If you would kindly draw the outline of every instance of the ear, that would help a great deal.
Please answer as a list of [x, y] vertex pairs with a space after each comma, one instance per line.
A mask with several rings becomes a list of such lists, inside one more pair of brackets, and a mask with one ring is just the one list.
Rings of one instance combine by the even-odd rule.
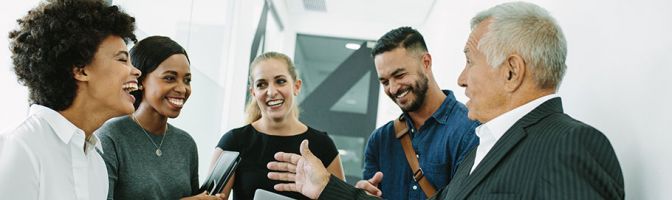
[[303, 80], [299, 79], [295, 81], [294, 86], [294, 96], [298, 96], [299, 93], [301, 89], [302, 85], [302, 81]]
[[73, 66], [72, 68], [73, 78], [78, 81], [89, 81], [90, 77], [86, 72], [86, 66]]
[[503, 66], [500, 67], [504, 68], [501, 73], [506, 77], [505, 84], [505, 89], [510, 92], [516, 91], [523, 83], [524, 79], [525, 79], [527, 66], [524, 60], [521, 56], [517, 54], [512, 55], [508, 56]]
[[422, 56], [422, 61], [423, 67], [426, 71], [427, 70], [431, 71], [432, 61], [431, 55], [428, 53], [424, 53]]

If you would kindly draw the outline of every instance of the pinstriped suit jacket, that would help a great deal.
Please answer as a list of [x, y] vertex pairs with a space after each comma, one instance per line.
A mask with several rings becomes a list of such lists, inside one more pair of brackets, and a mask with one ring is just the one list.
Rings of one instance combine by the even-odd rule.
[[431, 199], [624, 199], [624, 183], [620, 165], [609, 141], [602, 133], [590, 126], [574, 119], [563, 113], [561, 98], [552, 98], [536, 108], [514, 124], [497, 142], [471, 174], [469, 174], [474, 162], [476, 149], [473, 149], [458, 168], [455, 176], [449, 185]]

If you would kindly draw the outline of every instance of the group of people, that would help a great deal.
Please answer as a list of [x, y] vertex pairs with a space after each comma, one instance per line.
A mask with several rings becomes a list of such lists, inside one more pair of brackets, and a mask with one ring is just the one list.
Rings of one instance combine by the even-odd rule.
[[177, 118], [191, 93], [190, 61], [186, 50], [168, 37], [152, 36], [139, 41], [128, 51], [126, 44], [136, 42], [134, 18], [119, 9], [101, 1], [57, 0], [42, 3], [18, 21], [18, 28], [9, 34], [14, 69], [19, 81], [30, 89], [30, 114], [20, 125], [0, 135], [0, 194], [7, 199], [227, 199], [231, 193], [234, 199], [252, 199], [256, 189], [264, 189], [297, 199], [427, 199], [507, 198], [524, 199], [624, 199], [623, 178], [619, 163], [609, 142], [601, 132], [563, 113], [561, 100], [556, 94], [565, 72], [566, 43], [561, 29], [547, 11], [537, 5], [521, 2], [504, 3], [477, 14], [471, 21], [472, 32], [464, 49], [467, 62], [457, 81], [470, 99], [465, 105], [457, 101], [452, 91], [439, 88], [432, 70], [432, 58], [422, 35], [411, 27], [402, 27], [389, 31], [377, 41], [372, 53], [379, 80], [385, 92], [404, 112], [400, 117], [374, 130], [366, 146], [363, 179], [354, 186], [347, 185], [337, 148], [325, 132], [310, 127], [299, 120], [299, 110], [295, 98], [301, 90], [302, 83], [291, 59], [282, 53], [268, 52], [259, 55], [249, 66], [249, 98], [246, 125], [229, 131], [222, 136], [213, 153], [213, 164], [224, 151], [238, 151], [243, 159], [220, 195], [199, 191], [197, 147], [187, 132], [168, 123], [168, 118]]

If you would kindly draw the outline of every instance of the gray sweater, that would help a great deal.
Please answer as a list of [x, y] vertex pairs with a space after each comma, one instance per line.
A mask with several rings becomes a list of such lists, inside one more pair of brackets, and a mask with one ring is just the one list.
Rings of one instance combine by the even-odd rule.
[[[192, 195], [198, 188], [198, 157], [196, 144], [190, 135], [184, 131], [169, 124], [166, 135], [162, 136], [156, 136], [148, 132], [149, 137], [144, 133], [141, 127], [128, 116], [108, 120], [96, 133], [101, 141], [103, 148], [102, 156], [106, 163], [109, 177], [109, 190], [108, 199], [153, 199], [170, 200]], [[165, 138], [161, 148], [162, 156], [155, 155], [156, 147], [149, 140], [150, 136], [158, 146], [163, 136]]]

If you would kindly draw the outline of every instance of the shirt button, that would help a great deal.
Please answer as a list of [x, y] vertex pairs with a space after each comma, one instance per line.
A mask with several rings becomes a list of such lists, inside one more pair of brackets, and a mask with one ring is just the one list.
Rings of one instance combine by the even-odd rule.
[[413, 129], [411, 129], [411, 133], [414, 133], [415, 130]]
[[415, 184], [412, 188], [413, 190], [417, 190], [417, 186]]
[[419, 158], [419, 156], [420, 155], [416, 154], [416, 158]]

